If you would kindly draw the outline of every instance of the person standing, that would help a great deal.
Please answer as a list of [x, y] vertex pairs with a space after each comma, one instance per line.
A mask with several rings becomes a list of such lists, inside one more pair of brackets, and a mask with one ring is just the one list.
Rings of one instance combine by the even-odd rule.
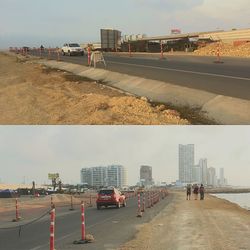
[[201, 184], [200, 189], [200, 200], [204, 200], [204, 192], [205, 192], [203, 184]]
[[186, 188], [186, 193], [187, 195], [186, 200], [190, 200], [191, 194], [191, 184], [188, 184]]
[[193, 192], [194, 194], [195, 200], [199, 199], [198, 198], [198, 196], [199, 188], [197, 184], [196, 185], [195, 183]]

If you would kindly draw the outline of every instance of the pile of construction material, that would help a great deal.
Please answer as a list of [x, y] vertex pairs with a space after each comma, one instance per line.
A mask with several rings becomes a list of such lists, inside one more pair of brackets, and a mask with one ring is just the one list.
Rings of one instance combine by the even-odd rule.
[[199, 50], [194, 51], [195, 54], [203, 56], [216, 56], [218, 49], [221, 56], [226, 56], [245, 57], [250, 57], [250, 40], [249, 42], [245, 42], [239, 43], [230, 44], [219, 42], [212, 43], [207, 45], [203, 47], [198, 49]]

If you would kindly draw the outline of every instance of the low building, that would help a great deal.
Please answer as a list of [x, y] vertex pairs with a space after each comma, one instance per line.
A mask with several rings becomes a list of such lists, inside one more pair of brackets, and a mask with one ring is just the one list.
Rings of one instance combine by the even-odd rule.
[[121, 165], [111, 165], [107, 166], [101, 166], [86, 168], [82, 168], [81, 171], [81, 183], [86, 183], [90, 186], [98, 188], [101, 187], [108, 186], [112, 186], [121, 188], [122, 187], [127, 186], [127, 171], [125, 167]]

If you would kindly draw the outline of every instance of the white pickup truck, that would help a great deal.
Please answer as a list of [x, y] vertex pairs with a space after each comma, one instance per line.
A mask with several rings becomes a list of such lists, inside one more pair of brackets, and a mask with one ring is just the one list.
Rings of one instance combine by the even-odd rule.
[[70, 55], [68, 56], [75, 55], [79, 55], [83, 56], [84, 55], [84, 51], [80, 46], [79, 44], [75, 43], [68, 43], [64, 44], [61, 50], [62, 50], [62, 54], [65, 55]]

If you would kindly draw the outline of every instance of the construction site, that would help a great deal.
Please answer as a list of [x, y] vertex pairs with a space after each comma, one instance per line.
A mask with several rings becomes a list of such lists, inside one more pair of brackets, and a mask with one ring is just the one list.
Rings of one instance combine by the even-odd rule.
[[180, 29], [172, 29], [170, 35], [148, 37], [144, 34], [130, 35], [126, 35], [122, 36], [120, 31], [112, 29], [101, 29], [101, 42], [81, 44], [87, 51], [87, 47], [89, 47], [93, 50], [99, 50], [108, 52], [142, 52], [147, 53], [172, 52], [193, 52], [197, 55], [212, 55], [216, 54], [218, 43], [220, 46], [221, 54], [227, 56], [250, 57], [250, 29], [235, 29], [228, 31], [219, 30], [215, 31], [200, 32], [186, 33], [182, 34]]

